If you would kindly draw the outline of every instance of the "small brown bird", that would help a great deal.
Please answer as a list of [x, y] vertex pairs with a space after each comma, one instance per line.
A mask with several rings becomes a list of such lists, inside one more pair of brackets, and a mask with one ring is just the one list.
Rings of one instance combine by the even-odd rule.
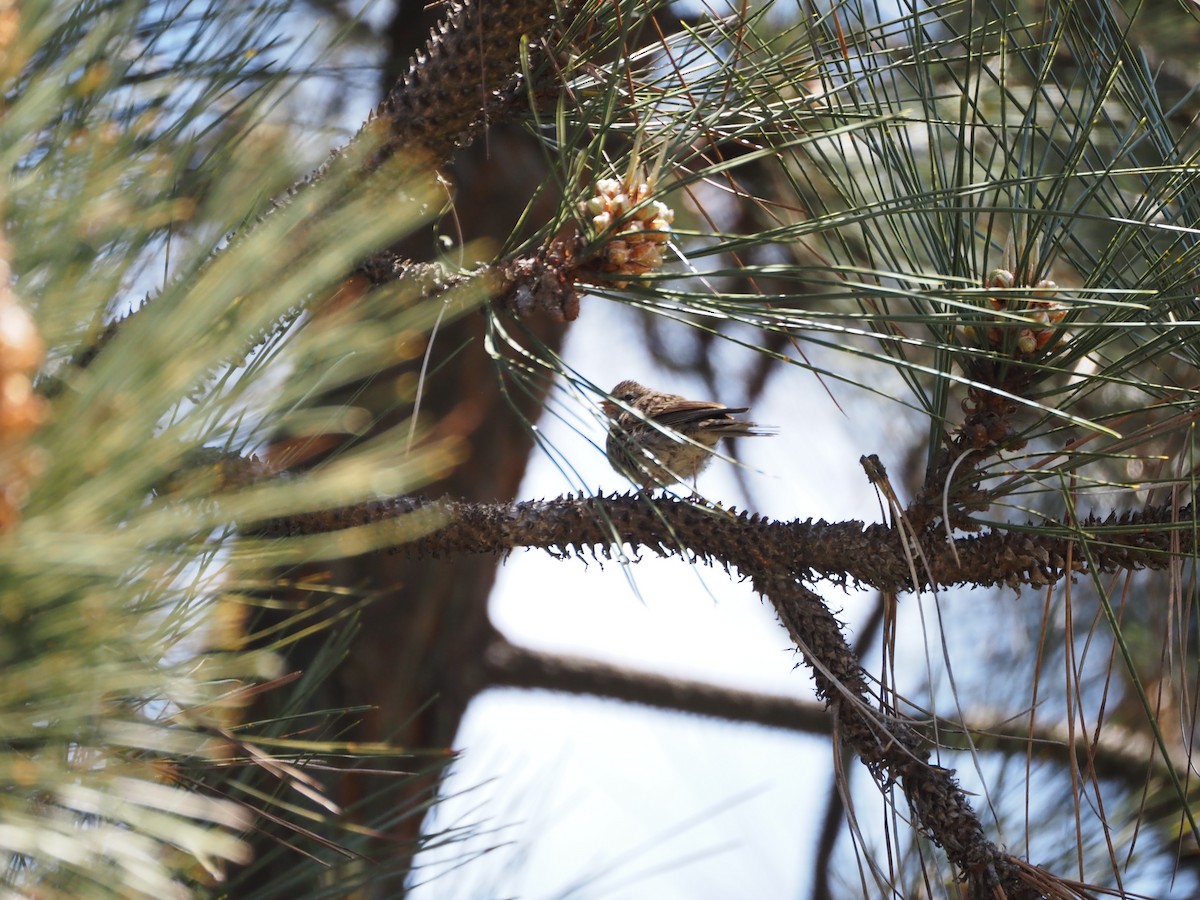
[[724, 437], [761, 436], [773, 433], [752, 423], [733, 418], [733, 414], [745, 412], [749, 407], [731, 408], [717, 402], [688, 400], [682, 396], [655, 391], [631, 380], [619, 382], [609, 394], [637, 412], [629, 412], [610, 400], [601, 405], [611, 421], [605, 451], [612, 467], [643, 487], [664, 486], [691, 479], [694, 487], [696, 477], [711, 460], [717, 444]]

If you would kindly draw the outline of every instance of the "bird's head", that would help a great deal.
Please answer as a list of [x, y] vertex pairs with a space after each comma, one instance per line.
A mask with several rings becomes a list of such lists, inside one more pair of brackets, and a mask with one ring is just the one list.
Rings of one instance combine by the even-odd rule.
[[624, 410], [612, 401], [616, 400], [627, 405], [631, 406], [648, 393], [648, 389], [634, 380], [626, 380], [617, 384], [609, 393], [613, 399], [603, 401], [601, 406], [606, 415], [613, 417], [620, 415]]

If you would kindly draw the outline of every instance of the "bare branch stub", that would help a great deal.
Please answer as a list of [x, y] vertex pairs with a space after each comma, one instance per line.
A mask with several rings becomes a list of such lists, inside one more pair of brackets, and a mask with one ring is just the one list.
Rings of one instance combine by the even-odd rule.
[[536, 255], [518, 257], [502, 263], [503, 287], [497, 292], [494, 302], [496, 307], [520, 317], [547, 313], [555, 321], [565, 322], [574, 321], [580, 313], [580, 299], [573, 262], [574, 242], [556, 239]]

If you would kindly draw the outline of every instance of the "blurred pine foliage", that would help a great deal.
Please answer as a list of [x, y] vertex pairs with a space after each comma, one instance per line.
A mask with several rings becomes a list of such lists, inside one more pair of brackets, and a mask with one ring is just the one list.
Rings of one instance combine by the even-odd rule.
[[[386, 310], [390, 327], [357, 324], [331, 304], [337, 287], [357, 261], [404, 236], [422, 217], [431, 179], [397, 157], [367, 180], [345, 166], [271, 214], [270, 200], [298, 176], [289, 125], [272, 106], [302, 76], [274, 46], [283, 7], [268, 3], [103, 2], [0, 4], [0, 157], [5, 172], [0, 321], [3, 534], [0, 538], [0, 847], [6, 890], [29, 896], [184, 896], [225, 879], [229, 864], [250, 862], [245, 833], [265, 816], [301, 822], [339, 808], [288, 760], [345, 750], [314, 731], [293, 745], [278, 726], [243, 721], [254, 695], [282, 674], [277, 636], [247, 631], [274, 566], [321, 557], [324, 543], [273, 541], [268, 547], [235, 540], [235, 525], [412, 490], [447, 463], [445, 446], [409, 436], [345, 453], [321, 470], [267, 483], [261, 477], [280, 469], [265, 443], [269, 434], [355, 429], [344, 410], [302, 410], [304, 398], [380, 366], [395, 353], [397, 333], [421, 334], [437, 311], [396, 287], [363, 297], [355, 316]], [[318, 605], [301, 613], [308, 629], [323, 629], [332, 616]], [[320, 324], [307, 330], [287, 327], [316, 309]], [[108, 326], [143, 304], [147, 305], [118, 329]], [[376, 757], [388, 748], [359, 747], [352, 752]]]

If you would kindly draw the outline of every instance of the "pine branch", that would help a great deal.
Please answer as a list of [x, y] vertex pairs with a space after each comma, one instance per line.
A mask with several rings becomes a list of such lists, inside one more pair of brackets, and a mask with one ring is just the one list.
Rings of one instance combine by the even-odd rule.
[[[372, 151], [356, 163], [369, 173], [397, 154], [407, 154], [438, 167], [449, 161], [456, 151], [473, 143], [487, 126], [509, 118], [522, 109], [529, 90], [522, 75], [521, 48], [525, 36], [545, 32], [549, 23], [556, 21], [557, 0], [452, 0], [421, 51], [417, 52], [404, 73], [349, 143], [332, 151], [325, 164], [286, 193], [286, 201], [355, 154], [354, 150], [365, 145]], [[567, 0], [558, 21], [569, 19], [581, 0]]]
[[[489, 648], [483, 662], [488, 687], [534, 690], [593, 697], [720, 719], [727, 722], [758, 725], [825, 737], [833, 733], [833, 721], [824, 705], [796, 698], [741, 690], [614, 664], [579, 656], [550, 653], [516, 645], [501, 637]], [[1172, 765], [1181, 781], [1187, 778], [1187, 760], [1164, 761], [1149, 737], [1109, 724], [1089, 742], [1060, 725], [1029, 727], [1024, 719], [978, 709], [970, 711], [963, 722], [941, 717], [913, 721], [913, 727], [943, 750], [990, 753], [1011, 757], [1032, 758], [1062, 766], [1079, 765], [1098, 778], [1120, 780], [1134, 790], [1144, 789], [1147, 776], [1165, 781]]]
[[[414, 56], [407, 71], [369, 119], [363, 131], [385, 130], [386, 136], [378, 152], [380, 161], [397, 152], [422, 152], [443, 163], [457, 150], [471, 143], [489, 122], [509, 116], [527, 94], [520, 73], [519, 47], [525, 35], [542, 31], [554, 18], [557, 0], [452, 0], [444, 18], [432, 32], [423, 51]], [[579, 2], [564, 2], [563, 16], [570, 18]]]
[[250, 529], [269, 537], [322, 533], [392, 521], [418, 511], [441, 523], [437, 529], [392, 548], [393, 552], [412, 557], [441, 557], [459, 553], [505, 553], [522, 546], [549, 549], [565, 556], [612, 558], [614, 545], [629, 544], [665, 557], [683, 554], [693, 559], [735, 567], [745, 574], [762, 566], [808, 581], [822, 579], [891, 591], [910, 591], [954, 585], [1043, 587], [1087, 570], [1088, 553], [1099, 571], [1165, 569], [1174, 558], [1196, 552], [1192, 507], [1160, 507], [1081, 520], [1078, 530], [1048, 522], [1035, 526], [1012, 526], [957, 540], [951, 545], [936, 529], [922, 537], [915, 585], [909, 558], [896, 531], [890, 525], [802, 520], [779, 522], [755, 515], [668, 498], [651, 499], [633, 494], [491, 504], [408, 497], [379, 501], [275, 521]]
[[515, 645], [501, 638], [490, 647], [484, 661], [490, 687], [522, 688], [590, 696], [627, 702], [649, 707], [813, 734], [828, 735], [831, 731], [831, 720], [823, 707], [810, 701], [737, 689], [666, 676], [580, 657], [540, 652]]
[[564, 241], [556, 241], [533, 255], [519, 253], [480, 266], [471, 273], [452, 272], [438, 263], [414, 263], [390, 251], [374, 255], [360, 265], [359, 272], [371, 285], [380, 286], [402, 280], [424, 298], [436, 297], [472, 282], [482, 284], [495, 309], [520, 317], [545, 314], [557, 322], [574, 321], [580, 312], [580, 295], [576, 284], [587, 275]]
[[[825, 710], [810, 702], [675, 678], [580, 657], [546, 653], [519, 646], [498, 637], [483, 659], [489, 686], [546, 690], [558, 693], [581, 694], [676, 711], [815, 734], [830, 734], [832, 724]], [[1069, 755], [1090, 766], [1098, 777], [1122, 779], [1139, 788], [1147, 760], [1155, 758], [1154, 749], [1142, 736], [1107, 728], [1089, 749], [1061, 728], [1010, 727], [988, 723], [989, 716], [977, 710], [966, 723], [938, 717], [935, 732], [917, 724], [922, 733], [937, 733], [942, 749], [989, 750], [1007, 754], [1032, 750], [1034, 757], [1065, 764]], [[199, 478], [206, 478], [213, 494], [244, 488], [280, 475], [278, 468], [260, 459], [203, 448], [187, 457], [188, 468], [163, 484], [164, 493], [179, 489]], [[406, 500], [336, 514], [336, 530], [347, 526], [347, 514], [358, 524], [377, 523], [387, 507], [394, 516], [420, 510], [445, 514], [445, 505]], [[276, 522], [271, 532], [309, 533], [318, 518], [331, 525], [330, 514], [293, 519], [284, 529]], [[1176, 765], [1182, 778], [1187, 766], [1158, 759], [1152, 769], [1162, 776], [1169, 765]], [[1127, 517], [1134, 528], [1149, 524], [1155, 513]], [[428, 536], [433, 545], [454, 525], [444, 521], [438, 534]], [[441, 546], [429, 549], [432, 555], [450, 553]], [[955, 735], [972, 734], [971, 743], [955, 739]], [[516, 547], [489, 547], [484, 553]], [[964, 543], [988, 539], [968, 538]]]
[[1016, 862], [986, 838], [982, 824], [950, 770], [931, 764], [926, 742], [906, 719], [900, 716], [882, 716], [873, 710], [865, 673], [841, 633], [840, 625], [817, 595], [793, 579], [773, 572], [768, 564], [753, 575], [755, 590], [769, 598], [813, 673], [818, 695], [825, 699], [834, 717], [836, 735], [853, 749], [884, 791], [896, 782], [901, 785], [913, 816], [914, 827], [944, 849], [969, 888], [969, 897], [1005, 896], [1012, 898], [1035, 898], [1043, 895], [1026, 883]]

